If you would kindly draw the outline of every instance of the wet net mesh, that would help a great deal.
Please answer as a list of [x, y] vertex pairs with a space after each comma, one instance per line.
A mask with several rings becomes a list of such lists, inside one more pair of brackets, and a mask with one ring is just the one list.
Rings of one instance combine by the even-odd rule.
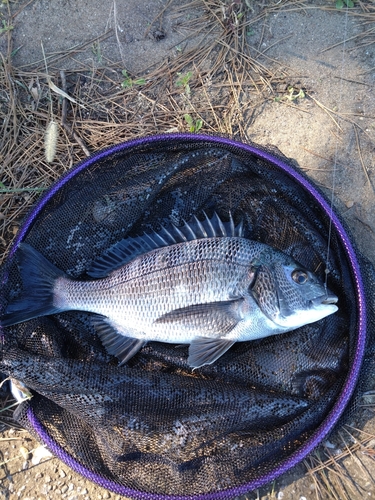
[[[94, 330], [88, 313], [74, 311], [36, 319], [4, 329], [1, 371], [21, 381], [31, 390], [33, 397], [18, 408], [15, 416], [24, 426], [44, 440], [55, 453], [88, 477], [120, 493], [145, 498], [143, 494], [180, 496], [210, 494], [217, 498], [238, 493], [279, 471], [291, 456], [295, 456], [320, 433], [326, 422], [342, 411], [334, 406], [346, 390], [358, 347], [359, 314], [355, 280], [344, 244], [333, 226], [330, 241], [328, 286], [339, 298], [339, 312], [292, 332], [251, 342], [238, 343], [213, 364], [193, 371], [187, 364], [188, 347], [150, 342], [124, 366], [106, 352]], [[230, 212], [236, 222], [244, 221], [244, 237], [262, 242], [282, 250], [324, 279], [325, 274], [330, 216], [307, 190], [276, 165], [228, 141], [172, 137], [135, 143], [132, 147], [118, 147], [93, 157], [57, 186], [43, 207], [32, 213], [22, 238], [71, 276], [82, 278], [94, 259], [122, 238], [156, 230], [169, 221], [179, 226], [194, 215], [201, 219], [204, 210], [210, 217], [216, 211], [223, 220], [228, 220]], [[18, 296], [22, 287], [16, 260], [13, 256], [2, 269], [2, 311], [8, 302]], [[372, 267], [362, 260], [365, 282], [374, 283]], [[292, 163], [275, 151], [267, 150], [287, 163]]]

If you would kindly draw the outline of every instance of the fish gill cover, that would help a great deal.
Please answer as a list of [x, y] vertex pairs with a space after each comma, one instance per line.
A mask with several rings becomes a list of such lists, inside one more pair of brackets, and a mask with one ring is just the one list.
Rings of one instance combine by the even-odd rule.
[[[293, 331], [249, 342], [237, 342], [213, 363], [194, 369], [188, 363], [188, 346], [150, 341], [121, 366], [102, 341], [90, 312], [71, 310], [31, 319], [16, 325], [3, 327], [3, 354], [0, 369], [27, 386], [34, 396], [18, 408], [15, 418], [46, 443], [55, 454], [85, 476], [118, 493], [137, 498], [186, 497], [229, 498], [261, 485], [301, 460], [333, 428], [353, 394], [363, 358], [366, 336], [366, 304], [359, 258], [366, 282], [373, 281], [373, 269], [356, 253], [343, 226], [319, 192], [279, 152], [220, 138], [189, 134], [149, 137], [109, 148], [81, 163], [44, 196], [25, 222], [2, 272], [3, 291], [1, 313], [22, 295], [23, 281], [17, 261], [16, 248], [21, 241], [45, 256], [59, 270], [73, 279], [89, 279], [90, 272], [100, 272], [100, 260], [120, 241], [138, 241], [139, 235], [159, 233], [164, 226], [182, 227], [194, 217], [207, 222], [217, 215], [225, 223], [242, 224], [241, 236], [279, 250], [324, 281], [328, 269], [328, 287], [338, 299], [338, 311]], [[329, 263], [327, 259], [327, 241], [331, 229]]]

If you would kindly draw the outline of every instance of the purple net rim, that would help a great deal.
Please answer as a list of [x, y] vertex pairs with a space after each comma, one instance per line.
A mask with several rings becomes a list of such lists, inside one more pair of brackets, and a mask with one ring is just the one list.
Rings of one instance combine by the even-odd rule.
[[19, 244], [23, 239], [37, 216], [48, 201], [68, 182], [80, 172], [100, 160], [115, 153], [144, 145], [149, 145], [156, 142], [208, 142], [223, 147], [234, 147], [271, 163], [283, 171], [308, 192], [316, 201], [331, 220], [332, 227], [336, 232], [345, 250], [351, 269], [356, 292], [358, 313], [357, 340], [353, 361], [351, 366], [343, 389], [333, 408], [325, 420], [311, 437], [301, 448], [291, 455], [278, 467], [257, 479], [245, 484], [217, 492], [198, 495], [165, 495], [139, 491], [125, 487], [113, 481], [107, 480], [82, 465], [61, 448], [46, 431], [34, 414], [30, 407], [27, 412], [28, 420], [35, 431], [52, 452], [56, 456], [81, 475], [105, 488], [118, 494], [141, 500], [218, 500], [232, 498], [258, 488], [271, 481], [299, 463], [320, 443], [336, 424], [348, 403], [356, 386], [364, 354], [366, 338], [366, 305], [364, 287], [359, 265], [354, 248], [342, 224], [328, 203], [310, 182], [282, 160], [263, 149], [227, 138], [200, 134], [176, 134], [172, 133], [139, 138], [122, 143], [101, 151], [84, 160], [52, 187], [37, 204], [26, 220], [22, 228], [19, 232], [10, 252], [9, 259], [12, 258]]

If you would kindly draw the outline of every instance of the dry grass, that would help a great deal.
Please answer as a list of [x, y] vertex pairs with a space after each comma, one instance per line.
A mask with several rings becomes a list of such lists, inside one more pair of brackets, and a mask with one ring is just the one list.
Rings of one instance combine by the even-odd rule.
[[304, 462], [315, 487], [315, 493], [317, 500], [323, 499], [332, 500], [351, 500], [355, 498], [366, 498], [375, 488], [375, 479], [373, 474], [375, 453], [375, 435], [344, 425], [338, 434], [338, 445], [333, 445], [328, 442], [317, 451], [311, 454]]
[[[7, 55], [1, 57], [0, 74], [0, 181], [0, 249], [3, 259], [24, 215], [43, 190], [85, 156], [111, 144], [139, 136], [170, 131], [184, 131], [201, 122], [203, 132], [221, 133], [246, 139], [246, 131], [258, 106], [274, 96], [279, 88], [287, 88], [287, 69], [261, 52], [264, 30], [255, 45], [249, 46], [248, 41], [253, 25], [265, 24], [267, 17], [281, 9], [296, 10], [312, 8], [301, 0], [263, 1], [262, 8], [255, 2], [224, 2], [220, 0], [194, 0], [188, 4], [175, 10], [173, 15], [182, 20], [177, 24], [185, 40], [193, 40], [194, 49], [184, 51], [184, 42], [178, 56], [171, 62], [147, 70], [144, 83], [140, 85], [130, 78], [128, 87], [121, 87], [122, 80], [121, 67], [108, 60], [95, 67], [89, 67], [77, 62], [77, 70], [61, 74], [55, 66], [66, 58], [70, 58], [92, 46], [100, 47], [100, 42], [113, 34], [110, 30], [97, 39], [74, 46], [68, 51], [46, 55], [47, 71], [44, 60], [16, 69], [12, 64], [12, 31], [7, 32], [8, 42]], [[363, 23], [369, 23], [374, 17], [374, 7], [361, 5], [362, 9], [352, 13], [361, 16]], [[46, 132], [51, 121], [55, 121], [53, 143], [45, 143]], [[68, 93], [77, 103], [70, 102], [53, 89], [57, 87]], [[184, 22], [184, 13], [187, 9], [196, 12], [195, 18]], [[370, 28], [363, 36], [363, 43], [369, 43]], [[53, 146], [54, 154], [46, 150], [45, 144]], [[333, 122], [337, 123], [331, 110], [326, 109]], [[187, 86], [177, 83], [187, 78]], [[282, 105], [295, 106], [285, 100]], [[185, 115], [190, 115], [188, 124]]]
[[[252, 26], [264, 23], [267, 17], [281, 9], [296, 10], [317, 8], [300, 0], [292, 1], [264, 2], [261, 9], [255, 2], [226, 3], [220, 0], [195, 0], [175, 11], [174, 16], [182, 19], [185, 10], [198, 12], [195, 19], [178, 23], [185, 40], [194, 40], [194, 48], [185, 52], [181, 43], [181, 52], [173, 61], [148, 70], [143, 85], [131, 84], [125, 88], [121, 88], [121, 68], [106, 60], [102, 66], [88, 67], [77, 63], [78, 69], [61, 75], [56, 68], [56, 64], [102, 41], [113, 33], [107, 32], [97, 39], [80, 44], [63, 53], [47, 54], [48, 74], [43, 59], [33, 65], [16, 68], [12, 65], [12, 31], [7, 31], [8, 43], [7, 56], [1, 55], [0, 74], [0, 207], [0, 248], [3, 259], [25, 213], [47, 187], [85, 156], [111, 144], [139, 136], [162, 132], [186, 130], [198, 123], [202, 123], [202, 131], [226, 134], [246, 139], [246, 131], [256, 108], [273, 95], [279, 84], [286, 88], [287, 70], [261, 52], [263, 31], [255, 46], [249, 47], [248, 41]], [[356, 48], [366, 46], [375, 42], [373, 23], [375, 15], [375, 5], [359, 2], [359, 8], [349, 13], [360, 18], [365, 30], [358, 34]], [[51, 119], [55, 121], [53, 143], [53, 156], [49, 150], [46, 157], [45, 137]], [[48, 79], [56, 86], [72, 95], [78, 103], [72, 103], [48, 87]], [[337, 114], [310, 96], [332, 119], [338, 127]], [[177, 85], [178, 81], [189, 76], [187, 85]], [[191, 121], [187, 123], [185, 115], [190, 115]], [[352, 117], [339, 117], [353, 122]], [[283, 105], [294, 106], [284, 101]]]
[[[201, 121], [202, 131], [245, 136], [246, 123], [251, 119], [252, 111], [258, 104], [268, 98], [274, 85], [285, 79], [285, 72], [256, 48], [248, 47], [246, 34], [252, 24], [261, 22], [268, 12], [267, 7], [254, 14], [243, 4], [224, 8], [220, 0], [195, 0], [183, 8], [196, 9], [197, 16], [194, 22], [178, 25], [186, 37], [194, 40], [194, 49], [181, 53], [171, 62], [149, 69], [142, 85], [133, 84], [133, 79], [125, 89], [121, 85], [121, 68], [107, 60], [101, 67], [86, 67], [77, 63], [78, 69], [65, 73], [58, 72], [56, 64], [105, 39], [111, 32], [104, 33], [102, 37], [74, 47], [63, 53], [46, 54], [47, 71], [44, 60], [38, 61], [33, 65], [17, 68], [12, 65], [12, 31], [7, 32], [8, 50], [6, 56], [2, 56], [0, 68], [0, 181], [0, 240], [1, 260], [5, 257], [22, 219], [41, 192], [86, 155], [109, 145], [139, 136], [170, 131], [185, 131]], [[68, 93], [77, 103], [68, 102], [55, 87]], [[49, 128], [51, 121], [55, 123], [52, 143]], [[188, 79], [187, 85], [177, 85], [184, 77]], [[183, 16], [184, 9], [175, 11], [175, 16]], [[191, 123], [186, 122], [185, 115], [190, 115]], [[276, 9], [270, 1], [269, 11]], [[276, 8], [280, 8], [287, 2], [281, 2]]]

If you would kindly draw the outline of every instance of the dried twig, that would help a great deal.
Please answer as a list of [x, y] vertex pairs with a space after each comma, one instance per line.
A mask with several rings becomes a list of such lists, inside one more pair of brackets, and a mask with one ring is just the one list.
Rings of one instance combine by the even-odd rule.
[[[67, 99], [63, 96], [62, 105], [61, 120], [61, 124], [71, 137], [73, 137], [75, 141], [79, 144], [86, 156], [90, 156], [90, 153], [86, 145], [82, 139], [78, 135], [68, 123], [67, 118]], [[66, 80], [65, 71], [61, 70], [60, 72], [60, 76], [62, 84], [62, 88], [65, 93], [66, 91]]]

